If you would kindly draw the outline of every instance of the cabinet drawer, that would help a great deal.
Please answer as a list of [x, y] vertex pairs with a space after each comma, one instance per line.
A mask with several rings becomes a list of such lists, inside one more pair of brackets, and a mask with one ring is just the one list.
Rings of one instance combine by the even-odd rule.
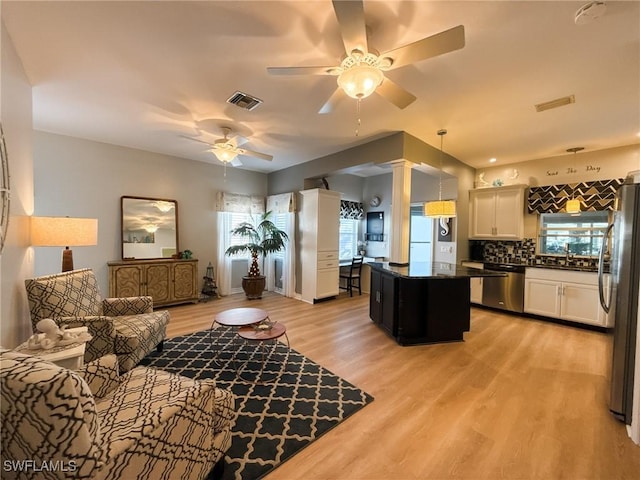
[[319, 260], [317, 264], [317, 269], [320, 269], [335, 268], [339, 267], [339, 261], [336, 257], [336, 259]]
[[338, 251], [321, 251], [317, 252], [317, 257], [318, 263], [325, 260], [335, 260], [337, 263], [339, 259], [338, 255]]

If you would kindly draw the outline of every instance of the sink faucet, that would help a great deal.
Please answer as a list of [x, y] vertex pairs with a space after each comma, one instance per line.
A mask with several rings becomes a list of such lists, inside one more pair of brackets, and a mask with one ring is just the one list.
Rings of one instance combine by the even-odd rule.
[[568, 262], [569, 260], [573, 259], [573, 255], [570, 250], [569, 245], [569, 243], [565, 243], [565, 249], [564, 247], [566, 261]]

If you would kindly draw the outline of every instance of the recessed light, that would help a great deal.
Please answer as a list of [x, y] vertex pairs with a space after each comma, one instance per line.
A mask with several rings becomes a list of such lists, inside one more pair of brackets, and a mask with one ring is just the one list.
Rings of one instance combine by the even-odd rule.
[[495, 158], [491, 158], [490, 160], [489, 158], [489, 163], [494, 163], [498, 160]]

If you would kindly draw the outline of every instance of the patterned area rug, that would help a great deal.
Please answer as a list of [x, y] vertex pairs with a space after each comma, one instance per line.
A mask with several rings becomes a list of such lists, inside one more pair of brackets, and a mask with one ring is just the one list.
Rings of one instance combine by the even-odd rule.
[[[255, 343], [246, 343], [231, 330], [219, 328], [212, 332], [208, 330], [166, 340], [163, 353], [152, 352], [140, 364], [163, 369], [196, 379], [213, 378], [220, 387], [228, 388], [235, 394], [237, 415], [232, 432], [232, 442], [225, 458], [224, 480], [248, 480], [259, 479], [323, 434], [372, 401], [373, 397], [282, 343], [265, 345], [265, 352]], [[263, 354], [265, 359], [264, 368], [261, 373]]]

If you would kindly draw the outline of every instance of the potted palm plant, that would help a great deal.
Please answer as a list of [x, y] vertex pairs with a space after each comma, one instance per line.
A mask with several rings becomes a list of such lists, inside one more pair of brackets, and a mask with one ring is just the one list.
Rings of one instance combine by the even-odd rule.
[[266, 284], [266, 277], [260, 274], [260, 270], [258, 260], [258, 256], [279, 252], [285, 248], [285, 243], [288, 239], [287, 233], [277, 228], [275, 224], [269, 219], [271, 213], [270, 211], [263, 214], [258, 218], [256, 223], [244, 222], [240, 224], [231, 230], [231, 234], [246, 239], [245, 243], [231, 246], [226, 249], [225, 254], [231, 256], [241, 253], [250, 253], [252, 259], [250, 267], [247, 275], [243, 277], [242, 286], [247, 298], [252, 299], [257, 299], [261, 298]]

